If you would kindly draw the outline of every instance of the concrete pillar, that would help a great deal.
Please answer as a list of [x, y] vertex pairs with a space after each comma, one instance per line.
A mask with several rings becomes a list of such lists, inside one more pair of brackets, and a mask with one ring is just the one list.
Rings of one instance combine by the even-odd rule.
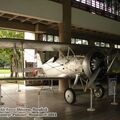
[[35, 40], [37, 40], [42, 41], [43, 39], [43, 34], [41, 33], [42, 34], [38, 33], [35, 33]]
[[[43, 33], [35, 33], [35, 40], [42, 41], [43, 39]], [[41, 60], [44, 64], [45, 59], [45, 55], [44, 55], [43, 51], [39, 51], [40, 56], [41, 58]], [[38, 52], [38, 50], [35, 51]]]
[[114, 48], [114, 44], [112, 43], [110, 43], [110, 47]]
[[62, 28], [59, 29], [63, 29], [59, 31], [62, 32], [62, 37], [63, 35], [62, 39], [60, 39], [61, 42], [70, 43], [71, 43], [71, 0], [63, 0], [63, 17]]
[[[71, 43], [71, 0], [63, 0], [63, 22], [61, 23], [59, 23], [59, 36], [60, 42], [69, 43]], [[68, 89], [68, 80], [59, 80], [59, 90], [60, 92], [64, 92], [67, 87]]]
[[94, 47], [94, 41], [93, 40], [89, 40], [88, 43], [89, 45], [93, 45]]
[[43, 39], [43, 32], [39, 30], [40, 28], [40, 24], [36, 24], [35, 27], [35, 40], [37, 40], [42, 41]]
[[59, 79], [59, 92], [64, 92], [69, 86], [68, 80], [61, 79], [60, 81]]

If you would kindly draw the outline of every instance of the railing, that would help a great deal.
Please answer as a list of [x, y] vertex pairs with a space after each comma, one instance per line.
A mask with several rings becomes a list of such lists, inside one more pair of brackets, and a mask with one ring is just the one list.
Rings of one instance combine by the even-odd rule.
[[[118, 3], [115, 3], [113, 4], [112, 0], [110, 1], [112, 2], [107, 3], [109, 2], [103, 2], [106, 0], [71, 0], [71, 6], [73, 7], [87, 11], [93, 14], [97, 14], [105, 17], [119, 21], [120, 21], [120, 5], [119, 1]], [[52, 1], [60, 3], [62, 3], [62, 0], [50, 0]]]

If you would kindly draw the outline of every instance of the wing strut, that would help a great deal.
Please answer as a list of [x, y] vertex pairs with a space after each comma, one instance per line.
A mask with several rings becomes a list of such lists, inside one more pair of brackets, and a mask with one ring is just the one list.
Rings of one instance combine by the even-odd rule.
[[99, 68], [95, 70], [95, 71], [91, 76], [89, 79], [89, 81], [85, 88], [85, 92], [88, 88], [92, 88], [90, 87], [95, 88], [95, 85], [93, 84], [99, 74], [101, 70], [100, 66]]
[[108, 73], [111, 68], [114, 62], [118, 56], [118, 53], [116, 53], [116, 54], [112, 60], [108, 67], [107, 71]]
[[76, 74], [75, 80], [72, 88], [74, 88], [74, 85], [75, 87], [78, 82], [79, 78], [79, 74]]

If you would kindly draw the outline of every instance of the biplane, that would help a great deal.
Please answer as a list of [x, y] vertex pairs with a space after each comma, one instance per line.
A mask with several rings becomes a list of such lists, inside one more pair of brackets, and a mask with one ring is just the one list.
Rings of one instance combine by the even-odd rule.
[[[78, 85], [79, 80], [81, 84], [84, 92], [85, 92], [90, 88], [92, 88], [96, 97], [99, 98], [103, 97], [104, 93], [104, 89], [102, 85], [96, 81], [100, 81], [108, 78], [106, 76], [115, 60], [118, 56], [119, 52], [119, 49], [104, 47], [100, 47], [89, 45], [82, 45], [72, 44], [58, 43], [48, 42], [28, 40], [15, 39], [1, 38], [0, 41], [0, 48], [9, 48], [14, 49], [15, 53], [16, 54], [17, 54], [16, 50], [19, 49], [22, 51], [21, 53], [23, 65], [24, 63], [24, 49], [34, 49], [37, 51], [58, 51], [58, 54], [49, 59], [47, 62], [43, 63], [42, 62], [39, 55], [38, 54], [39, 60], [37, 60], [39, 67], [34, 68], [34, 77], [26, 77], [25, 74], [26, 68], [24, 68], [24, 64], [21, 69], [21, 70], [23, 74], [22, 77], [17, 78], [17, 77], [12, 78], [12, 79], [17, 80], [26, 80], [30, 79], [34, 80], [53, 79], [59, 79], [57, 80], [64, 79], [72, 80], [74, 81], [72, 86], [65, 90], [64, 96], [67, 103], [71, 104], [75, 103], [76, 99], [76, 95], [74, 89], [76, 85]], [[107, 59], [109, 55], [115, 55], [109, 64]], [[11, 80], [11, 78], [2, 78], [2, 80]], [[19, 68], [17, 68], [18, 70], [19, 72]]]

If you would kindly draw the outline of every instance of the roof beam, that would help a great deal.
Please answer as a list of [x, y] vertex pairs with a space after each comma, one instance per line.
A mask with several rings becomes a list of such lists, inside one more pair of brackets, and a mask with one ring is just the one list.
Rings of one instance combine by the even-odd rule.
[[37, 21], [32, 22], [32, 24], [36, 24], [40, 22], [40, 20], [35, 20]]
[[35, 33], [37, 33], [46, 32], [48, 28], [48, 27], [49, 26], [45, 25], [38, 23], [39, 24], [35, 24]]
[[28, 18], [21, 20], [21, 22], [24, 22], [30, 20], [32, 18]]
[[10, 20], [4, 18], [0, 18], [0, 28], [9, 29], [11, 29], [23, 31], [29, 31], [34, 32], [35, 28], [34, 25], [27, 23], [22, 23], [16, 20], [17, 21], [13, 20], [10, 21]]
[[18, 17], [17, 15], [14, 16], [9, 19], [9, 21], [10, 21]]
[[48, 30], [49, 26], [42, 24], [38, 23], [40, 24], [32, 24], [24, 22], [21, 22], [17, 20], [11, 20], [11, 21], [8, 19], [4, 18], [0, 18], [0, 28], [9, 29], [17, 30], [24, 31], [36, 32], [37, 33], [46, 32]]
[[6, 13], [0, 13], [0, 16], [2, 16]]

